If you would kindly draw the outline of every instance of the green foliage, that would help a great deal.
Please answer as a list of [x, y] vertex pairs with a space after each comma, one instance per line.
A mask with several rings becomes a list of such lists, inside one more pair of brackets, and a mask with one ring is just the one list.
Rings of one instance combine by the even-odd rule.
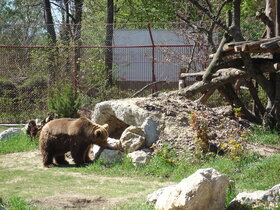
[[73, 118], [78, 117], [78, 116], [77, 112], [80, 107], [82, 103], [82, 102], [78, 94], [71, 84], [67, 83], [67, 81], [61, 83], [58, 87], [53, 88], [50, 94], [48, 101], [48, 106], [49, 110], [55, 113], [60, 117], [66, 117]]
[[240, 107], [236, 107], [233, 109], [234, 115], [237, 119], [238, 118], [242, 116], [242, 108]]
[[[20, 197], [13, 196], [11, 197], [10, 197], [4, 200], [2, 205], [3, 205], [4, 210], [5, 209], [14, 210], [32, 210], [39, 209], [35, 207]], [[0, 210], [1, 208], [1, 202], [0, 204]]]
[[232, 159], [239, 160], [242, 158], [244, 158], [246, 155], [244, 140], [241, 136], [239, 139], [232, 139], [230, 140], [226, 143], [222, 144], [222, 146], [221, 148], [226, 151], [226, 156]]
[[141, 169], [144, 170], [146, 175], [154, 176], [158, 176], [163, 178], [167, 178], [170, 177], [178, 162], [177, 156], [175, 150], [171, 149], [169, 145], [165, 143], [160, 150], [156, 149], [151, 159], [146, 166]]
[[0, 141], [0, 154], [4, 154], [17, 152], [28, 151], [33, 150], [38, 148], [38, 140], [36, 139], [32, 141], [31, 140], [26, 134], [22, 133], [14, 135], [13, 135]]

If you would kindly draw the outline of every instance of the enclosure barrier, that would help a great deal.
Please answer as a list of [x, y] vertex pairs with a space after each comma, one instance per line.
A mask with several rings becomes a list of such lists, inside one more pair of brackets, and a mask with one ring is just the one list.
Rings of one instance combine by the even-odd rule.
[[[132, 93], [153, 82], [162, 81], [151, 87], [152, 91], [177, 89], [180, 70], [192, 60], [189, 70], [191, 72], [203, 71], [209, 62], [207, 48], [200, 35], [189, 33], [185, 25], [177, 23], [163, 23], [159, 24], [147, 23], [135, 24], [119, 24], [112, 29], [112, 46], [105, 46], [106, 28], [105, 24], [87, 25], [82, 25], [81, 38], [77, 44], [72, 36], [66, 39], [61, 35], [57, 40], [55, 45], [50, 44], [44, 25], [0, 25], [0, 40], [0, 123], [20, 123], [32, 118], [44, 118], [48, 109], [47, 101], [51, 90], [67, 78], [88, 101], [96, 99], [106, 86], [105, 81], [109, 78], [106, 74], [106, 53], [112, 53], [109, 61], [111, 68], [110, 69], [114, 84], [121, 90], [128, 90]], [[56, 25], [57, 34], [62, 33], [64, 25]], [[142, 94], [151, 93], [149, 89]], [[195, 82], [190, 78], [189, 84]], [[66, 26], [71, 28], [71, 24]]]

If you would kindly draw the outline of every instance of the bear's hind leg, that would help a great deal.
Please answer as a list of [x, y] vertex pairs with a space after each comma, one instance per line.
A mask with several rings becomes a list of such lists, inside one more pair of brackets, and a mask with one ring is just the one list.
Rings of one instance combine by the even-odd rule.
[[72, 157], [76, 165], [77, 166], [79, 167], [85, 165], [85, 155], [84, 155], [87, 150], [87, 146], [83, 145], [78, 145], [80, 146], [76, 146], [75, 149], [72, 149], [71, 152]]
[[60, 164], [64, 165], [68, 165], [70, 163], [66, 160], [65, 159], [65, 155], [64, 154], [62, 155], [56, 155], [55, 158], [56, 163], [60, 165]]

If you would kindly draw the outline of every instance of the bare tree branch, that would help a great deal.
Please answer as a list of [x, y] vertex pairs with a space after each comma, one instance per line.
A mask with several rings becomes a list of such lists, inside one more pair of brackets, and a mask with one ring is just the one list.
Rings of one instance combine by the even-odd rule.
[[225, 30], [225, 31], [229, 31], [229, 29], [224, 22], [217, 18], [218, 17], [214, 15], [211, 11], [200, 4], [199, 3], [198, 1], [194, 0], [187, 0], [190, 2], [195, 6], [209, 17], [214, 22], [219, 26]]
[[167, 81], [156, 81], [151, 83], [150, 83], [145, 86], [132, 95], [131, 97], [136, 97], [137, 96], [145, 90], [151, 86], [156, 84], [163, 83], [167, 83]]
[[70, 19], [74, 20], [72, 21], [75, 22], [75, 17], [70, 13], [69, 13], [68, 9], [67, 11], [64, 7], [60, 7], [62, 6], [53, 2], [49, 2], [52, 4], [58, 7], [67, 13], [68, 16], [72, 18]]

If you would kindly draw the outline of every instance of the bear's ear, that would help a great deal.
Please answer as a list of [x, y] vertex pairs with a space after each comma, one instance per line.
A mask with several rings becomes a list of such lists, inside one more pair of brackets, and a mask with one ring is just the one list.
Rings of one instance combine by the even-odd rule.
[[105, 124], [101, 127], [104, 127], [108, 132], [109, 126], [108, 124], [107, 124]]
[[99, 129], [97, 129], [94, 133], [96, 137], [100, 137], [102, 135], [102, 131]]

